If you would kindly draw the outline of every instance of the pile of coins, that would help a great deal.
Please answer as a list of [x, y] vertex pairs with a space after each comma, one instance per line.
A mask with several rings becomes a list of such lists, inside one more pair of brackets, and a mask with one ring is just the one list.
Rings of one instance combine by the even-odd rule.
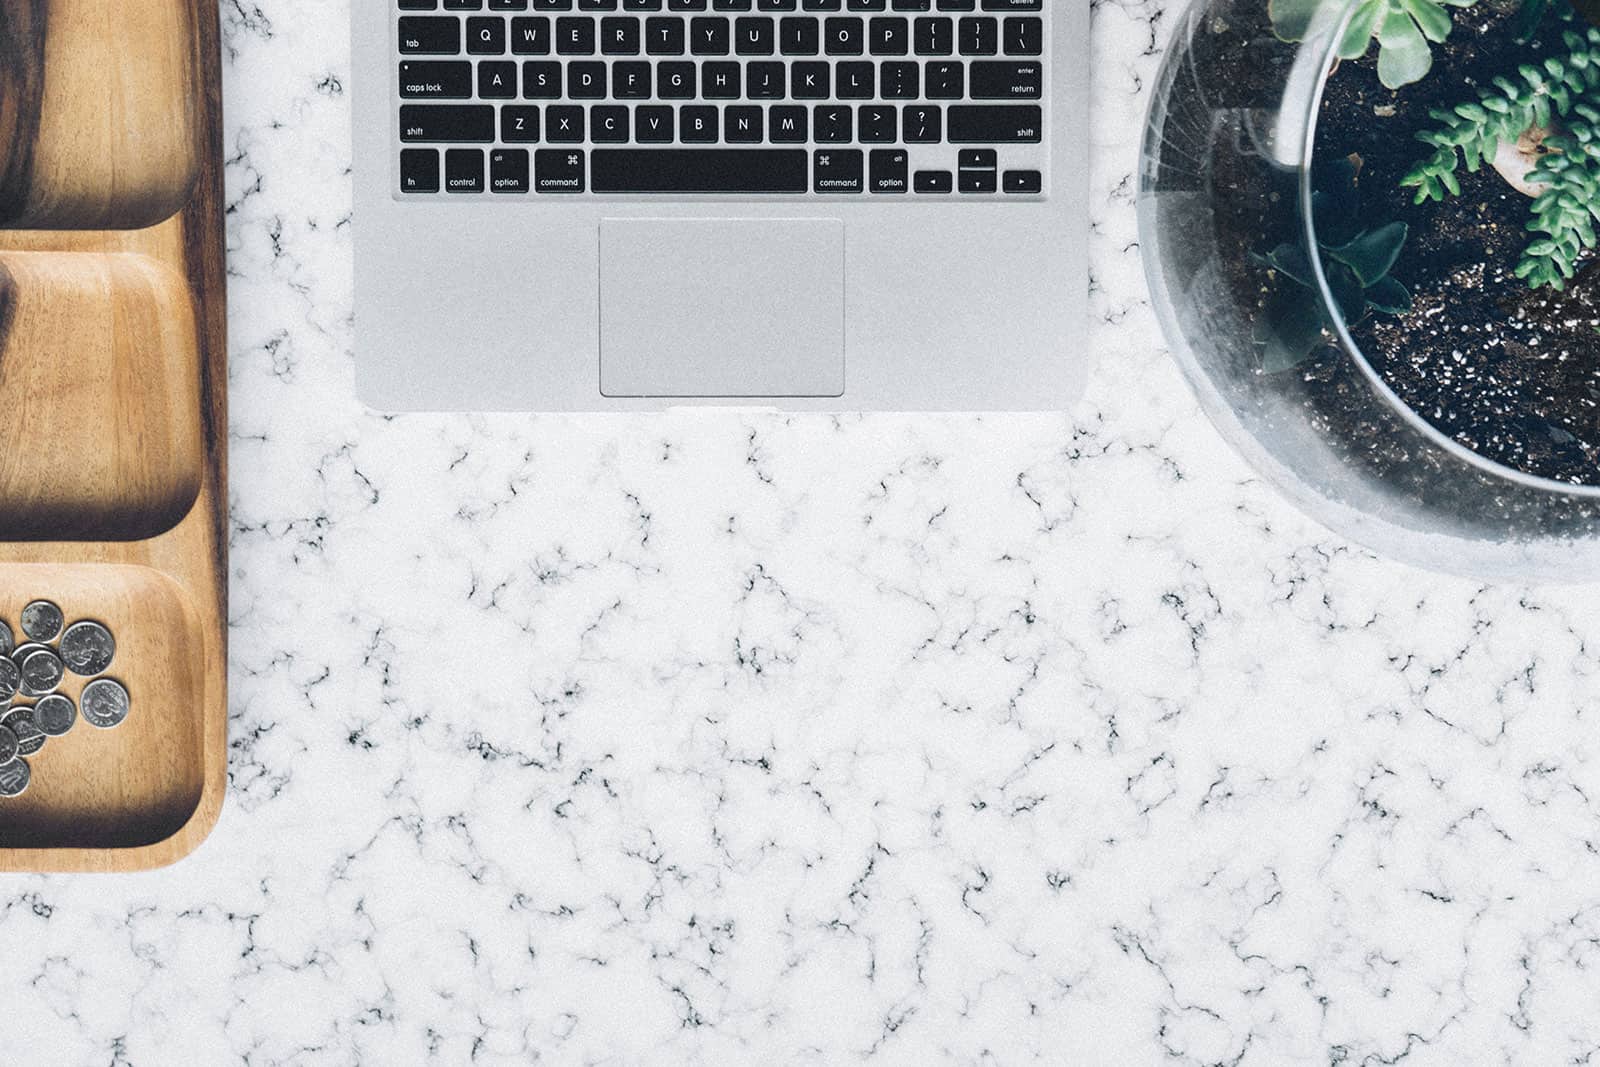
[[[73, 728], [80, 714], [91, 726], [103, 729], [115, 728], [126, 719], [131, 705], [128, 690], [117, 680], [104, 677], [116, 654], [116, 641], [108, 627], [88, 619], [66, 625], [63, 611], [49, 600], [36, 600], [23, 607], [20, 622], [25, 641], [19, 645], [9, 624], [0, 619], [0, 798], [18, 797], [29, 787], [32, 772], [27, 758], [38, 754], [50, 738], [62, 736]], [[58, 691], [68, 673], [91, 679], [82, 690], [78, 704]]]

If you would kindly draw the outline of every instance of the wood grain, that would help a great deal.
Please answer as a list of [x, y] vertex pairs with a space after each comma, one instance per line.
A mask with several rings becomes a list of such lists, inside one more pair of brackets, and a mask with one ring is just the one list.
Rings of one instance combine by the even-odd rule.
[[[51, 313], [32, 302], [43, 286], [79, 287], [75, 300], [90, 301], [88, 279], [98, 279], [99, 299], [163, 321], [119, 332], [168, 338], [158, 345], [124, 343], [122, 355], [94, 354], [103, 367], [124, 358], [153, 378], [169, 377], [175, 394], [194, 399], [196, 420], [173, 412], [175, 422], [198, 425], [199, 454], [175, 464], [198, 476], [194, 504], [174, 527], [146, 540], [0, 541], [0, 614], [14, 623], [23, 603], [34, 596], [55, 599], [72, 618], [95, 617], [113, 626], [121, 648], [110, 673], [128, 682], [134, 710], [123, 727], [101, 732], [80, 722], [67, 737], [53, 740], [31, 761], [35, 782], [22, 798], [0, 802], [0, 871], [132, 871], [163, 865], [184, 857], [201, 843], [222, 812], [227, 768], [226, 332], [218, 8], [205, 0], [184, 7], [198, 70], [197, 91], [189, 101], [206, 150], [197, 153], [197, 182], [180, 214], [154, 226], [100, 231], [0, 231], [0, 260], [12, 281], [0, 285], [0, 324], [12, 338], [43, 336], [31, 317]], [[172, 429], [151, 424], [158, 406], [146, 407], [143, 418], [62, 448], [93, 450], [119, 434], [161, 438]], [[23, 356], [14, 340], [1, 349], [0, 404], [6, 403], [5, 367], [39, 360], [33, 341]], [[129, 0], [106, 8], [168, 8], [167, 0]], [[54, 11], [77, 0], [33, 0], [33, 8]], [[181, 278], [190, 308], [175, 311], [176, 277]], [[46, 392], [55, 405], [72, 390]], [[34, 257], [62, 257], [44, 269]], [[16, 0], [0, 0], [0, 10], [16, 10]], [[182, 355], [186, 328], [192, 359]]]
[[178, 212], [188, 199], [202, 156], [197, 9], [191, 0], [4, 0], [0, 5], [0, 225], [59, 229], [148, 227]]
[[0, 453], [0, 540], [74, 539], [139, 540], [166, 532], [186, 515], [198, 497], [203, 471], [198, 341], [187, 281], [159, 260], [135, 253], [0, 252], [0, 285], [9, 311], [0, 331]]

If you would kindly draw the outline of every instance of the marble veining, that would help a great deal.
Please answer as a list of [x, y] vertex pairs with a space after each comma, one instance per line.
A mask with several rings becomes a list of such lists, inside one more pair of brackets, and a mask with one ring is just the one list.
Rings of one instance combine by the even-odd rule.
[[1132, 207], [1138, 122], [1175, 12], [1156, 2], [1095, 5], [1093, 378], [1088, 399], [1068, 416], [376, 417], [353, 398], [347, 4], [301, 0], [226, 3], [233, 507], [231, 796], [213, 839], [175, 869], [127, 878], [7, 877], [0, 881], [0, 1062], [23, 1064], [1387, 1064], [1588, 1063], [1600, 1058], [1600, 622], [1590, 590], [1484, 586], [1383, 562], [1301, 517], [1251, 474], [1203, 419], [1164, 351], [1144, 295]]

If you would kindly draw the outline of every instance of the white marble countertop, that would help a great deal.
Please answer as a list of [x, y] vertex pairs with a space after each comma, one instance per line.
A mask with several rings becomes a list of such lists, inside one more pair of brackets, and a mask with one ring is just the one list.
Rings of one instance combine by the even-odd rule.
[[375, 417], [354, 400], [352, 363], [347, 4], [319, 0], [225, 2], [233, 349], [232, 789], [215, 836], [175, 869], [129, 877], [8, 877], [0, 881], [0, 1062], [13, 1064], [709, 1064], [1584, 1063], [1600, 1054], [1600, 621], [1592, 591], [1481, 586], [1385, 563], [1305, 520], [1252, 475], [1206, 423], [1162, 348], [1139, 275], [1132, 203], [1138, 118], [1175, 8], [1102, 2], [1096, 10], [1095, 371], [1088, 399], [1067, 417]]

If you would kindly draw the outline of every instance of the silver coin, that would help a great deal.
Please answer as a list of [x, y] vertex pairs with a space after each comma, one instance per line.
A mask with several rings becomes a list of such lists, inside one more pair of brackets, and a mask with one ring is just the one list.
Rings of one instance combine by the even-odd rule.
[[73, 624], [64, 631], [59, 646], [60, 655], [68, 669], [79, 676], [93, 676], [104, 672], [109, 668], [115, 656], [116, 646], [115, 640], [110, 630], [98, 622], [84, 620]]
[[60, 684], [65, 674], [65, 667], [60, 657], [53, 649], [39, 648], [27, 654], [18, 665], [21, 676], [20, 692], [26, 696], [43, 696], [54, 691]]
[[10, 798], [19, 796], [27, 790], [31, 780], [31, 770], [26, 760], [18, 757], [0, 766], [0, 797]]
[[106, 729], [116, 727], [126, 719], [130, 709], [130, 696], [125, 687], [118, 681], [102, 677], [85, 686], [80, 697], [81, 711], [85, 720], [95, 727]]
[[52, 694], [42, 698], [32, 710], [34, 721], [41, 731], [48, 736], [61, 736], [69, 732], [77, 720], [77, 709], [70, 697], [60, 694]]
[[0, 619], [0, 656], [9, 656], [15, 647], [15, 636], [8, 623]]
[[50, 642], [60, 635], [64, 622], [64, 615], [58, 606], [48, 600], [35, 600], [24, 607], [21, 616], [21, 623], [24, 634], [32, 640], [40, 642]]
[[19, 668], [10, 658], [0, 658], [0, 699], [7, 703], [17, 694], [21, 684], [21, 673]]
[[9, 657], [13, 662], [18, 664], [31, 653], [40, 650], [52, 650], [50, 645], [37, 642], [28, 642], [17, 646], [10, 652]]
[[19, 707], [0, 717], [0, 726], [12, 731], [18, 741], [18, 754], [24, 756], [32, 756], [42, 749], [48, 737], [36, 723], [34, 709], [30, 707]]
[[0, 764], [7, 763], [19, 754], [20, 743], [16, 734], [6, 726], [0, 724]]

